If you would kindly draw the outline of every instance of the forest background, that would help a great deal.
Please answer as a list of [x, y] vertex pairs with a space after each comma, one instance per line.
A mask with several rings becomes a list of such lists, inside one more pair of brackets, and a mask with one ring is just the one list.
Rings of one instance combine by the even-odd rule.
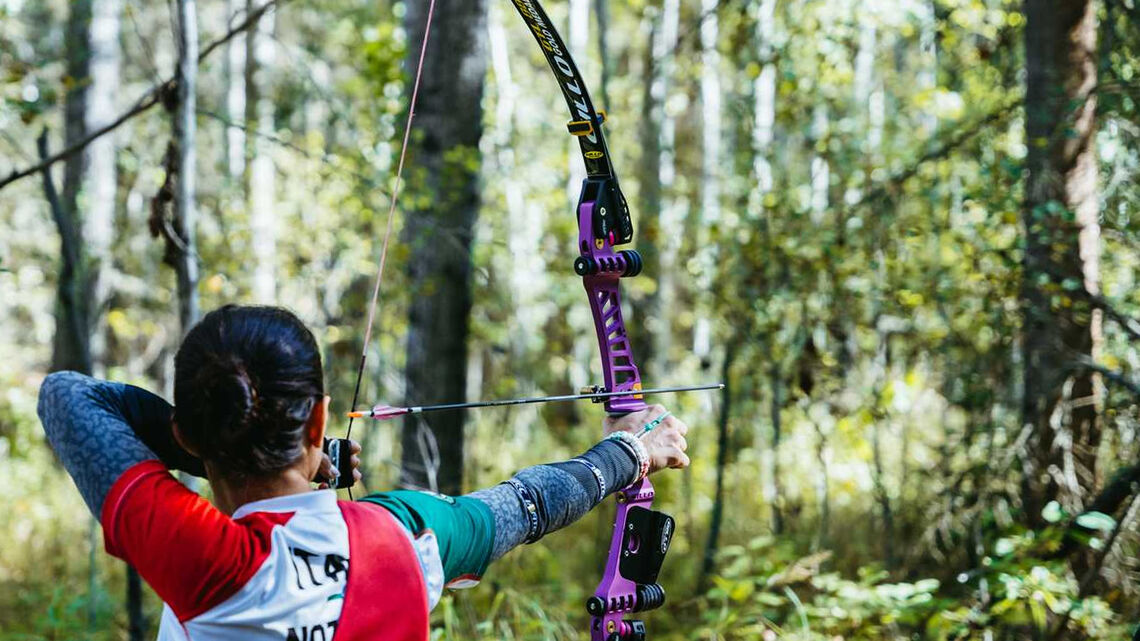
[[[547, 6], [608, 118], [606, 130], [648, 267], [625, 285], [632, 338], [648, 382], [659, 385], [725, 380], [725, 393], [660, 398], [690, 424], [691, 470], [661, 476], [658, 504], [678, 517], [678, 532], [662, 579], [671, 600], [648, 623], [658, 639], [1123, 639], [1140, 619], [1137, 564], [1140, 467], [1140, 104], [1140, 12], [1134, 0], [592, 0], [560, 0]], [[155, 630], [160, 604], [131, 571], [101, 552], [101, 535], [45, 442], [35, 414], [37, 387], [50, 370], [72, 368], [170, 393], [173, 351], [200, 312], [230, 302], [285, 304], [302, 316], [321, 341], [335, 411], [348, 409], [426, 7], [424, 0], [170, 0], [1, 0], [0, 5], [0, 328], [0, 639], [149, 638]], [[578, 278], [572, 272], [575, 203], [583, 171], [551, 73], [510, 3], [490, 0], [439, 0], [362, 401], [419, 403], [566, 392], [597, 381], [596, 344]], [[497, 482], [518, 467], [572, 456], [599, 437], [600, 408], [588, 404], [521, 407], [358, 427], [368, 489], [412, 486], [460, 493]], [[433, 616], [438, 639], [570, 639], [584, 636], [583, 602], [601, 573], [610, 507], [508, 557], [475, 590], [449, 593]]]

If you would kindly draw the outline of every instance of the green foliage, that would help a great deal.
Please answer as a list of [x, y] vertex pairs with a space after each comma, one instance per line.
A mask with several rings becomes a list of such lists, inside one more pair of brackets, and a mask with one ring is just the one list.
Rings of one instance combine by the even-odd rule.
[[[668, 398], [671, 409], [689, 422], [693, 468], [658, 482], [661, 506], [677, 516], [679, 528], [663, 579], [670, 605], [648, 616], [657, 639], [897, 639], [974, 640], [1040, 638], [1065, 618], [1073, 638], [1121, 639], [1140, 616], [1140, 595], [1132, 582], [1140, 539], [1126, 515], [1046, 505], [1041, 531], [1023, 530], [1022, 467], [1021, 270], [1026, 220], [1073, 218], [1059, 201], [1023, 212], [1026, 153], [1022, 103], [1024, 15], [1014, 0], [723, 2], [719, 10], [722, 110], [719, 217], [704, 211], [701, 3], [683, 0], [677, 48], [660, 59], [648, 39], [662, 36], [662, 2], [609, 3], [607, 137], [635, 216], [636, 246], [653, 260], [626, 287], [634, 345], [659, 384], [712, 379], [726, 358], [731, 396]], [[362, 396], [366, 402], [400, 398], [407, 326], [409, 248], [398, 238], [405, 216], [450, 197], [454, 181], [477, 169], [482, 205], [476, 230], [469, 364], [472, 396], [557, 393], [597, 381], [591, 321], [571, 265], [575, 232], [563, 106], [544, 60], [506, 2], [488, 2], [489, 68], [483, 107], [484, 138], [477, 149], [448, 149], [449, 183], [432, 193], [411, 157]], [[256, 149], [274, 166], [277, 294], [315, 329], [322, 346], [335, 413], [348, 407], [406, 105], [408, 38], [402, 27], [403, 3], [311, 0], [283, 4], [275, 20], [279, 56], [266, 77], [275, 119], [270, 136], [246, 136], [244, 160]], [[51, 356], [59, 246], [36, 176], [0, 190], [0, 471], [5, 485], [0, 529], [0, 639], [124, 637], [122, 569], [100, 552], [92, 591], [84, 506], [47, 450], [34, 415], [35, 393]], [[163, 390], [178, 337], [173, 277], [146, 229], [147, 206], [164, 177], [160, 164], [170, 121], [156, 108], [119, 129], [112, 289], [101, 327], [107, 376]], [[499, 561], [479, 589], [447, 596], [434, 615], [436, 639], [579, 639], [609, 533], [604, 512]], [[1140, 318], [1140, 25], [1133, 0], [1100, 2], [1097, 159], [1101, 205], [1101, 294], [1123, 318]], [[67, 2], [0, 2], [0, 176], [35, 161], [35, 136], [49, 126], [53, 150], [63, 144]], [[203, 309], [251, 298], [254, 263], [248, 173], [228, 167], [225, 66], [216, 54], [201, 66], [199, 140], [201, 294]], [[595, 441], [601, 413], [591, 406], [556, 405], [472, 414], [467, 423], [466, 486], [486, 487], [523, 465], [572, 456]], [[119, 111], [167, 74], [174, 56], [166, 5], [126, 3]], [[1099, 473], [1105, 477], [1140, 458], [1140, 408], [1128, 388], [1109, 384], [1103, 391]], [[361, 428], [368, 488], [388, 488], [399, 479], [399, 434], [387, 424]], [[1135, 382], [1140, 364], [1134, 325], [1108, 318], [1098, 364]], [[1081, 593], [1082, 576], [1055, 556], [1069, 536], [1095, 558], [1120, 526], [1103, 572]], [[724, 472], [724, 514], [711, 577], [702, 571], [717, 478]], [[225, 31], [224, 3], [200, 1], [204, 42]], [[1084, 283], [1072, 277], [1045, 284], [1056, 310], [1070, 307]], [[729, 400], [727, 467], [717, 470], [716, 412]], [[591, 82], [601, 76], [594, 21], [586, 50], [573, 52]], [[758, 106], [767, 77], [773, 80], [769, 142]], [[663, 105], [653, 105], [653, 73], [669, 68]], [[711, 326], [710, 354], [693, 354], [700, 322]], [[547, 2], [555, 24], [567, 24], [567, 2]], [[665, 185], [657, 163], [672, 153], [676, 175]], [[663, 117], [670, 118], [674, 139], [662, 142]], [[762, 6], [772, 8], [770, 28], [761, 31]], [[148, 596], [147, 615], [156, 622], [159, 605]]]
[[[1048, 625], [1060, 616], [1068, 616], [1070, 629], [1083, 639], [1122, 639], [1131, 629], [1100, 596], [1077, 599], [1077, 586], [1061, 564], [1044, 560], [1049, 541], [1056, 541], [1059, 531], [1007, 536], [994, 542], [994, 551], [976, 571], [962, 574], [946, 584], [930, 577], [910, 583], [891, 582], [888, 573], [867, 565], [852, 579], [821, 570], [831, 556], [827, 551], [800, 558], [792, 547], [767, 536], [721, 550], [723, 571], [705, 598], [708, 606], [698, 633], [724, 639], [880, 640], [921, 638], [940, 641], [1032, 637], [1053, 631]], [[1004, 636], [1018, 630], [1014, 637]]]

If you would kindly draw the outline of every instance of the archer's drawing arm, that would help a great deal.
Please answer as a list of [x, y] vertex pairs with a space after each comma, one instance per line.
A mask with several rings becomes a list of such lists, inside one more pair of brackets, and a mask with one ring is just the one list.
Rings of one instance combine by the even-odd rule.
[[101, 513], [104, 498], [117, 478], [135, 464], [158, 457], [132, 429], [132, 423], [149, 424], [164, 420], [169, 426], [170, 406], [156, 396], [133, 386], [99, 380], [74, 372], [57, 372], [48, 376], [41, 386], [37, 411], [50, 444], [73, 479], [89, 509], [98, 517]]

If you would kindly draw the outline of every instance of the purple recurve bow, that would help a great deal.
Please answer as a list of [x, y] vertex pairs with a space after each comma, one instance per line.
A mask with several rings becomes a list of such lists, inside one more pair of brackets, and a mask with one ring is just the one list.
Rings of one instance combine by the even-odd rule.
[[[621, 310], [620, 278], [636, 276], [642, 270], [642, 259], [636, 251], [614, 249], [632, 240], [633, 228], [629, 209], [612, 165], [602, 129], [605, 115], [595, 109], [583, 80], [563, 40], [537, 0], [511, 0], [540, 45], [570, 110], [569, 132], [578, 138], [586, 171], [577, 207], [579, 255], [574, 262], [574, 271], [582, 277], [593, 316], [604, 376], [605, 392], [630, 392], [604, 399], [605, 410], [612, 415], [621, 415], [645, 409], [640, 374], [634, 359]], [[617, 507], [609, 552], [601, 582], [588, 602], [591, 641], [643, 641], [647, 635], [642, 621], [625, 618], [630, 614], [660, 607], [664, 602], [664, 591], [656, 580], [674, 530], [673, 518], [651, 509], [655, 491], [647, 477], [616, 493]]]

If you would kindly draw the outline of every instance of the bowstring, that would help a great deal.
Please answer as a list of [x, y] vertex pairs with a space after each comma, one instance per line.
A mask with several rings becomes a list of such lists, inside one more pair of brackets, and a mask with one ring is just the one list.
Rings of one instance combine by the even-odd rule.
[[[396, 174], [387, 215], [386, 227], [370, 302], [365, 332], [350, 411], [356, 410], [376, 313], [385, 264], [393, 228], [393, 221], [402, 182], [402, 174], [409, 142], [422, 75], [423, 66], [430, 35], [431, 26], [436, 0], [430, 0], [422, 42], [417, 64]], [[349, 439], [355, 418], [350, 417], [345, 439]]]

